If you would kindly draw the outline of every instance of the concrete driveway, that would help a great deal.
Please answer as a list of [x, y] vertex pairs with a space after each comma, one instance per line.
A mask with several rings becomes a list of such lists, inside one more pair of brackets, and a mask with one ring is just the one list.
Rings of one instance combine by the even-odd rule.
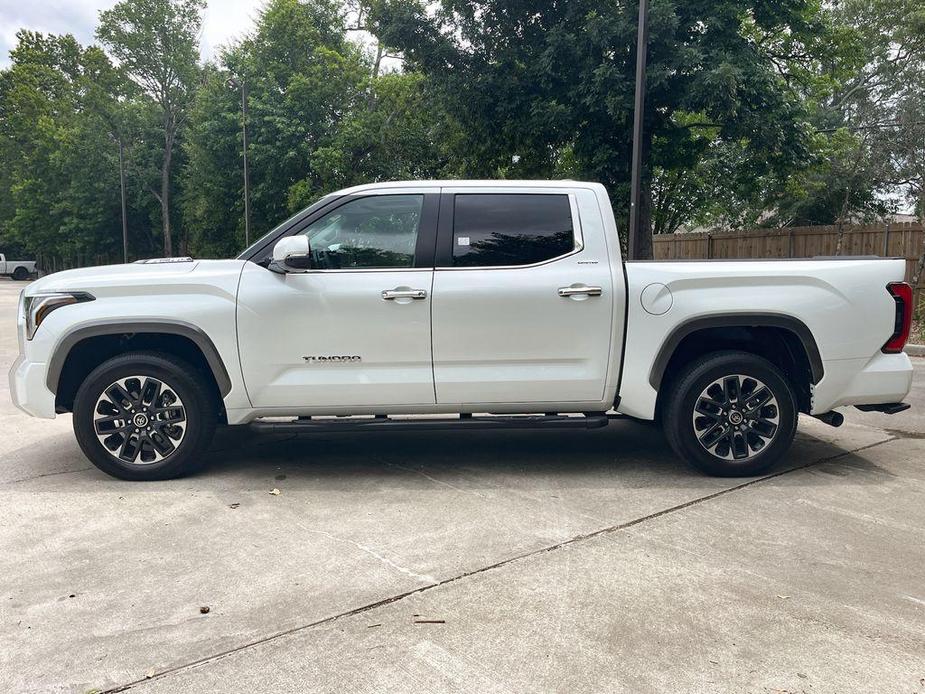
[[916, 410], [889, 418], [847, 410], [848, 424], [837, 430], [806, 417], [787, 463], [762, 478], [728, 480], [703, 477], [672, 457], [656, 429], [626, 421], [589, 432], [384, 433], [286, 438], [227, 430], [216, 441], [209, 470], [191, 479], [145, 484], [114, 481], [89, 465], [77, 448], [67, 415], [52, 421], [33, 420], [12, 409], [5, 375], [16, 349], [14, 310], [19, 285], [0, 281], [0, 691], [322, 692], [925, 692], [925, 361], [917, 361]]

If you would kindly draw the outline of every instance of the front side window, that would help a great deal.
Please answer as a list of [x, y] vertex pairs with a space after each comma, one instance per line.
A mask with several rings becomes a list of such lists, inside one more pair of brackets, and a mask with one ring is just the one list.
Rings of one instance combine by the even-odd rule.
[[453, 233], [453, 266], [485, 267], [527, 265], [552, 259], [568, 253], [574, 249], [574, 234], [569, 197], [564, 194], [456, 194], [455, 199]]
[[[294, 214], [255, 241], [237, 256], [238, 259], [251, 259], [252, 254], [262, 247], [268, 244], [269, 240], [275, 239], [278, 233], [301, 217], [305, 216], [322, 207], [333, 197], [329, 195], [320, 199], [308, 207]], [[269, 252], [265, 258], [266, 262], [270, 262]]]
[[393, 268], [413, 268], [424, 195], [380, 195], [361, 198], [345, 203], [307, 227], [302, 233], [308, 236], [312, 258], [312, 267], [319, 269]]

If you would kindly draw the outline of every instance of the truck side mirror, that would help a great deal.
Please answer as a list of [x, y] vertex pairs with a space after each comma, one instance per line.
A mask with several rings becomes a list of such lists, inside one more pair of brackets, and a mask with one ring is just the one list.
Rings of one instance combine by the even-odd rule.
[[311, 257], [309, 239], [304, 235], [294, 235], [279, 240], [274, 247], [272, 260], [268, 268], [272, 271], [283, 274], [294, 272], [305, 272], [311, 268]]

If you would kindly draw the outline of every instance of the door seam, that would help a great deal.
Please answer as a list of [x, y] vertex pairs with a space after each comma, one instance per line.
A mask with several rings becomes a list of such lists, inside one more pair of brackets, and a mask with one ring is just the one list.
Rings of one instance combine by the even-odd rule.
[[433, 226], [434, 244], [434, 256], [431, 270], [430, 301], [429, 309], [430, 317], [431, 368], [432, 374], [432, 385], [434, 396], [434, 405], [438, 405], [435, 366], [434, 335], [434, 303], [435, 297], [434, 293], [437, 247], [439, 240], [440, 218], [443, 206], [442, 188], [439, 188], [438, 197], [437, 217]]

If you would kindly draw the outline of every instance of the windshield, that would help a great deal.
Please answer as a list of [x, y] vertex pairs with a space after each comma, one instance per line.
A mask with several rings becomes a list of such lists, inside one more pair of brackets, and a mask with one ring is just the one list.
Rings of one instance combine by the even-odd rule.
[[265, 244], [271, 238], [276, 234], [300, 218], [320, 207], [327, 202], [334, 196], [330, 194], [323, 197], [308, 207], [297, 212], [276, 226], [249, 246], [237, 256], [237, 259], [247, 259], [253, 253]]

